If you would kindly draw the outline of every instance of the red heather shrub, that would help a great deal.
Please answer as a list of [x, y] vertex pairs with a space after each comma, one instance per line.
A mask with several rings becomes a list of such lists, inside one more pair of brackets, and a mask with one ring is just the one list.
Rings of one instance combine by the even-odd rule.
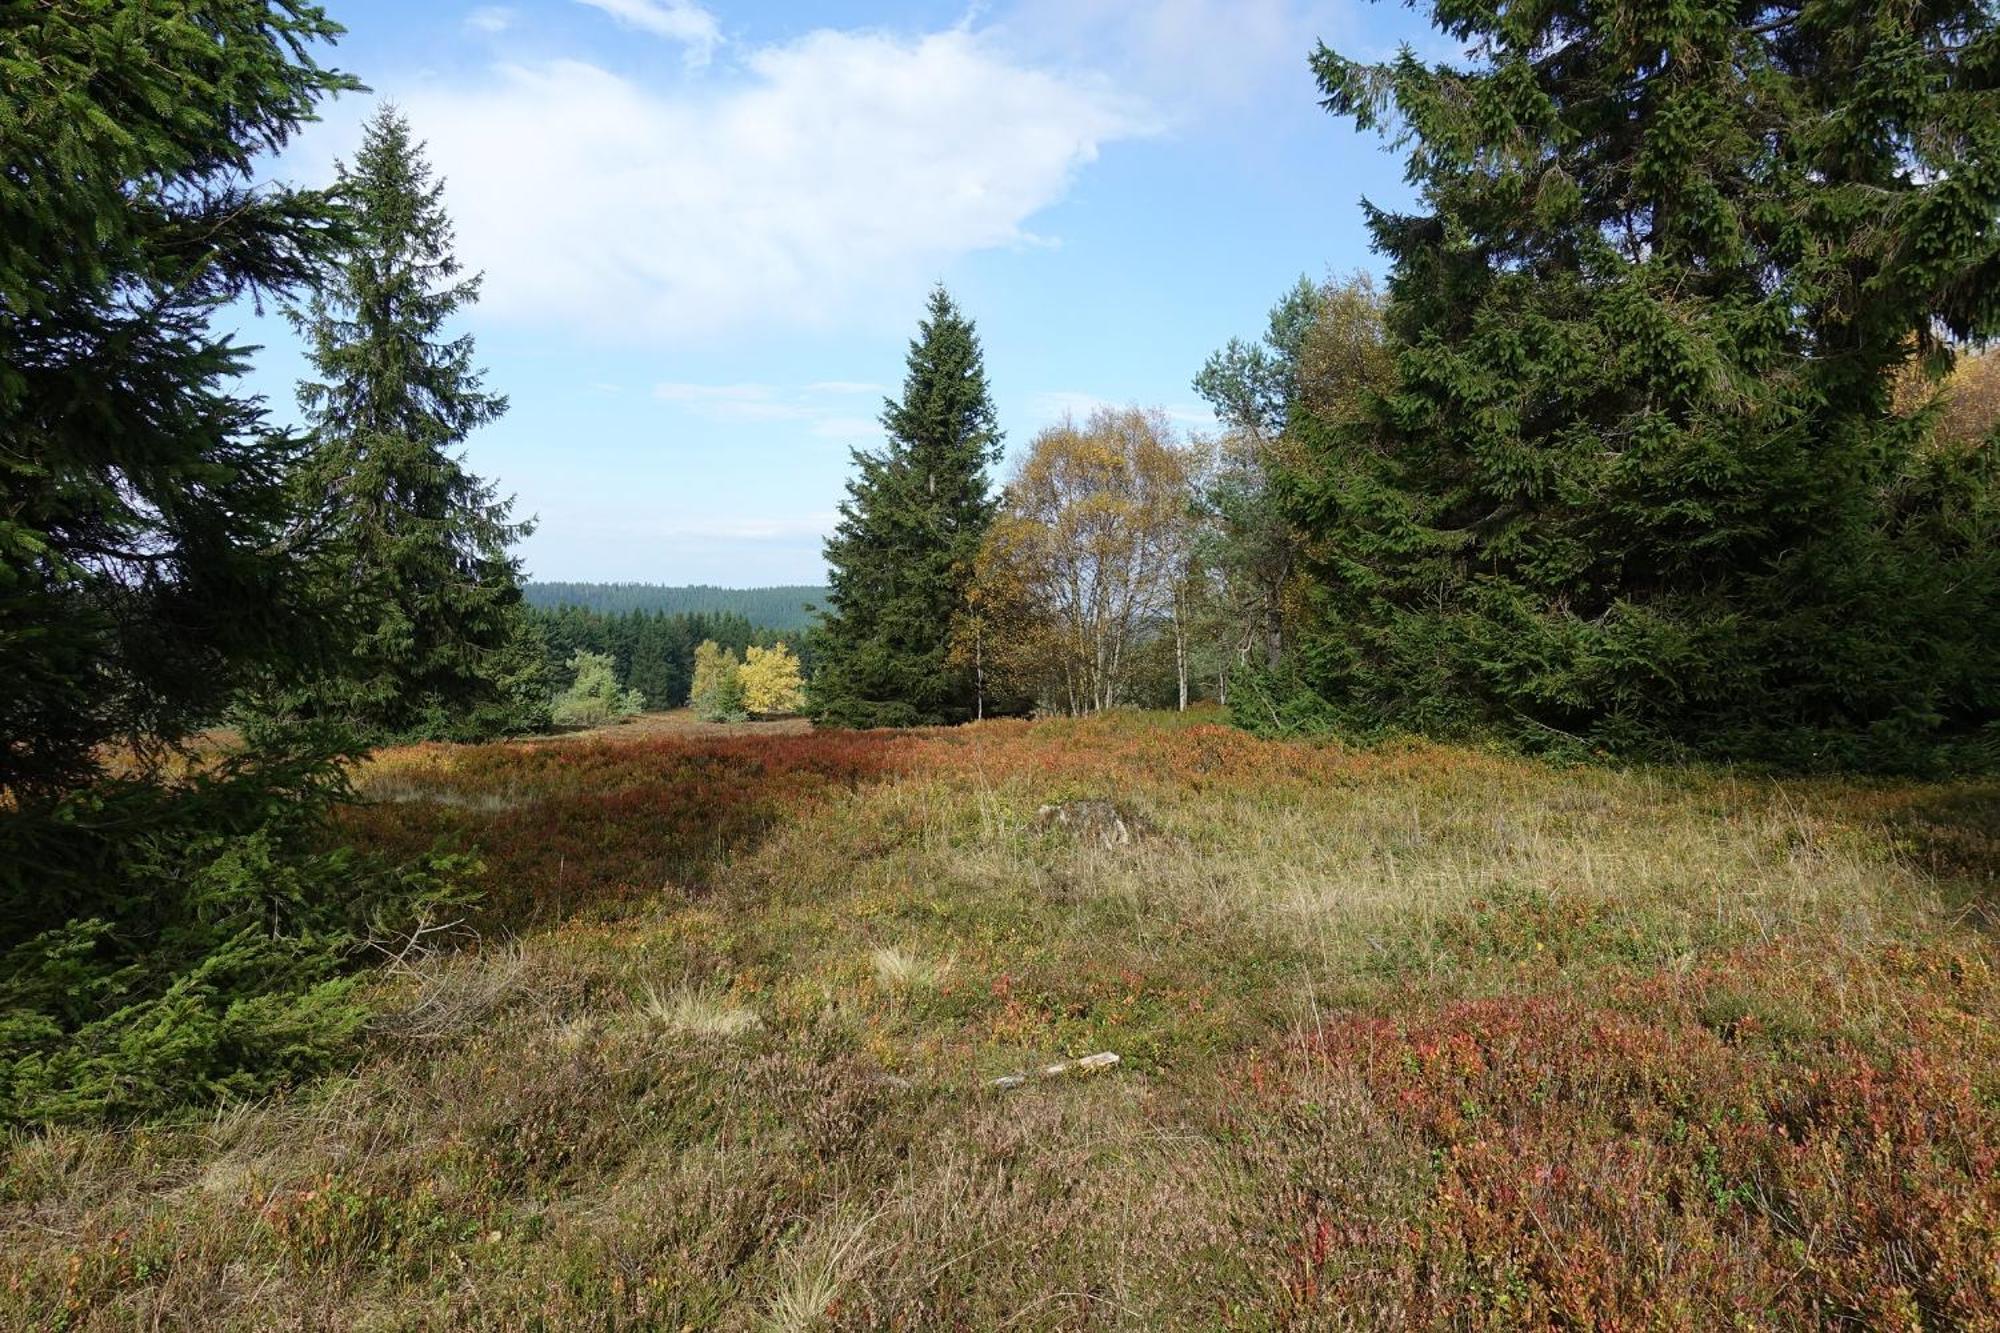
[[[1431, 1006], [1404, 1020], [1354, 1016], [1330, 1022], [1292, 1055], [1356, 1076], [1379, 1113], [1429, 1151], [1435, 1173], [1403, 1270], [1394, 1277], [1415, 1323], [1660, 1327], [2000, 1327], [2000, 1121], [1994, 1097], [2000, 1035], [1991, 1021], [1990, 975], [1974, 966], [1983, 1013], [1964, 1007], [1967, 972], [1929, 960], [1905, 974], [1942, 971], [1948, 984], [1897, 988], [1897, 1014], [1864, 1040], [1834, 1028], [1774, 1037], [1755, 1011], [1801, 981], [1799, 958], [1773, 955], [1686, 977], [1655, 976], [1588, 995], [1532, 995]], [[1338, 1254], [1340, 1212], [1329, 1204], [1309, 1207], [1287, 1265], [1351, 1270], [1365, 1257]], [[1302, 1272], [1289, 1281], [1294, 1292], [1337, 1298]]]

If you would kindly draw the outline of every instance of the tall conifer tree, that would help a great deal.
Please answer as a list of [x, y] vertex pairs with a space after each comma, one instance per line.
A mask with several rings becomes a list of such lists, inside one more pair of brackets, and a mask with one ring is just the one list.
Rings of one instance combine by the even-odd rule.
[[1397, 385], [1354, 420], [1298, 431], [1313, 457], [1291, 477], [1291, 515], [1307, 535], [1322, 632], [1299, 660], [1323, 708], [1356, 723], [1455, 732], [1498, 730], [1536, 745], [1901, 766], [2000, 753], [2000, 524], [1992, 448], [1933, 448], [1925, 416], [1898, 414], [1892, 389], [1913, 358], [1948, 362], [1950, 343], [2000, 333], [2000, 12], [1978, 0], [1896, 5], [1568, 0], [1531, 4], [1438, 2], [1434, 21], [1471, 53], [1465, 64], [1354, 64], [1321, 47], [1315, 63], [1331, 109], [1367, 128], [1395, 120], [1408, 140], [1417, 211], [1369, 213], [1377, 245], [1393, 261], [1389, 326], [1401, 345]]
[[859, 475], [849, 482], [839, 525], [826, 546], [830, 585], [828, 613], [815, 645], [817, 667], [808, 704], [816, 721], [843, 726], [918, 725], [966, 721], [975, 711], [975, 687], [968, 670], [951, 659], [954, 620], [963, 613], [979, 547], [996, 511], [987, 471], [999, 458], [1001, 441], [975, 328], [941, 286], [932, 292], [918, 336], [910, 345], [903, 395], [887, 402], [881, 419], [889, 440], [882, 452], [854, 452]]
[[303, 711], [337, 715], [373, 734], [471, 739], [543, 724], [548, 686], [541, 651], [521, 604], [518, 560], [508, 550], [532, 525], [511, 519], [512, 502], [467, 469], [458, 449], [472, 432], [505, 412], [506, 398], [485, 391], [470, 334], [450, 335], [446, 326], [478, 297], [479, 278], [461, 277], [442, 190], [403, 116], [386, 106], [371, 119], [353, 165], [340, 170], [340, 188], [354, 211], [356, 234], [334, 277], [296, 317], [320, 378], [301, 385], [300, 400], [317, 437], [305, 484], [328, 512], [330, 592], [347, 601], [356, 636], [347, 661], [299, 702]]
[[262, 404], [239, 386], [249, 353], [213, 328], [216, 314], [247, 293], [284, 294], [314, 281], [344, 233], [344, 211], [323, 192], [256, 186], [257, 155], [284, 147], [324, 95], [357, 85], [313, 59], [341, 30], [305, 0], [96, 0], [0, 5], [0, 553], [0, 1123], [148, 1114], [192, 1098], [245, 1097], [292, 1083], [345, 1052], [366, 1017], [344, 975], [366, 951], [362, 937], [458, 897], [449, 879], [328, 848], [326, 814], [345, 793], [338, 741], [318, 728], [289, 728], [242, 750], [181, 765], [159, 763], [216, 720], [243, 688], [300, 678], [336, 644], [341, 626], [321, 621], [302, 552], [310, 536], [290, 483], [301, 442], [269, 426]]

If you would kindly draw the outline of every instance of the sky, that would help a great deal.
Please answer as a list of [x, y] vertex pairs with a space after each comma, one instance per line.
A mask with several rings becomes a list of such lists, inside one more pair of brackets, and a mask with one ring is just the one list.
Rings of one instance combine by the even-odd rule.
[[[274, 179], [324, 184], [381, 99], [400, 106], [442, 177], [463, 263], [484, 276], [482, 300], [463, 320], [508, 414], [467, 441], [466, 459], [539, 523], [520, 550], [531, 579], [744, 585], [821, 582], [821, 540], [834, 522], [853, 448], [879, 448], [882, 397], [896, 390], [928, 288], [942, 281], [979, 329], [1011, 466], [1042, 428], [1099, 404], [1161, 407], [1183, 431], [1214, 426], [1189, 383], [1208, 353], [1235, 335], [1257, 335], [1271, 304], [1300, 275], [1378, 268], [1359, 201], [1394, 207], [1409, 198], [1396, 154], [1321, 109], [1307, 59], [1318, 41], [1355, 58], [1387, 58], [1406, 40], [1433, 54], [1438, 44], [1403, 7], [1338, 0], [1004, 0], [967, 6], [899, 0], [518, 0], [514, 3], [327, 0], [348, 34], [323, 60], [358, 76], [371, 91], [340, 99], [270, 167]], [[283, 320], [239, 312], [243, 338], [263, 346], [251, 383], [287, 421], [305, 364]]]

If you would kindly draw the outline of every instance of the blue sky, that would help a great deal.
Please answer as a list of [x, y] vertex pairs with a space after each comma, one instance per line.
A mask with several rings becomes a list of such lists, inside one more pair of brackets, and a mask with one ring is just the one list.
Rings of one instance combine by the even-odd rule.
[[[878, 445], [881, 396], [895, 388], [926, 288], [943, 280], [978, 323], [1011, 459], [1060, 414], [1097, 403], [1159, 405], [1190, 431], [1211, 425], [1188, 383], [1209, 349], [1260, 330], [1268, 306], [1298, 274], [1373, 267], [1357, 201], [1407, 199], [1396, 157], [1319, 109], [1306, 59], [1316, 39], [1359, 57], [1436, 46], [1401, 7], [1311, 0], [998, 0], [990, 4], [577, 0], [477, 3], [329, 0], [349, 34], [330, 58], [371, 85], [371, 95], [342, 99], [273, 169], [302, 183], [325, 180], [379, 97], [399, 102], [445, 177], [462, 259], [485, 274], [485, 299], [468, 320], [494, 388], [511, 396], [511, 413], [468, 443], [468, 459], [541, 523], [522, 550], [532, 578], [750, 585], [815, 581], [852, 447]], [[281, 321], [246, 319], [246, 336], [264, 345], [254, 383], [287, 415], [302, 362]]]

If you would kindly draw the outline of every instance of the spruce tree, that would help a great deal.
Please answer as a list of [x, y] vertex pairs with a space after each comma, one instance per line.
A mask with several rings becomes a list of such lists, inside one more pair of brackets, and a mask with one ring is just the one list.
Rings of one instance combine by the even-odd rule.
[[485, 390], [471, 334], [449, 334], [448, 324], [478, 298], [479, 277], [461, 277], [442, 190], [402, 114], [386, 106], [370, 120], [354, 163], [340, 168], [339, 189], [354, 213], [354, 234], [334, 276], [295, 317], [319, 377], [300, 386], [299, 398], [316, 440], [305, 483], [328, 518], [327, 589], [341, 599], [356, 636], [338, 671], [292, 702], [301, 712], [337, 716], [371, 735], [473, 739], [544, 725], [548, 690], [543, 651], [523, 609], [518, 562], [508, 548], [532, 527], [511, 519], [512, 501], [467, 469], [459, 448], [473, 431], [504, 414], [506, 399]]
[[964, 611], [979, 548], [996, 510], [987, 471], [999, 458], [1001, 441], [975, 328], [941, 287], [933, 290], [917, 338], [910, 344], [903, 395], [887, 401], [881, 420], [889, 441], [880, 452], [855, 451], [858, 475], [849, 482], [839, 524], [824, 548], [829, 568], [828, 610], [813, 646], [816, 666], [808, 701], [811, 714], [819, 723], [843, 726], [922, 725], [966, 721], [975, 712], [975, 687], [968, 670], [951, 656], [954, 623]]
[[1977, 0], [1904, 5], [1576, 0], [1521, 4], [1436, 3], [1434, 21], [1472, 54], [1462, 64], [1355, 64], [1321, 47], [1315, 62], [1330, 108], [1367, 128], [1396, 122], [1420, 203], [1409, 215], [1369, 210], [1375, 242], [1393, 263], [1388, 323], [1399, 346], [1396, 385], [1353, 418], [1299, 430], [1312, 458], [1289, 479], [1289, 512], [1306, 534], [1321, 632], [1299, 654], [1319, 710], [1355, 725], [1492, 733], [1565, 749], [1902, 767], [1994, 755], [2000, 695], [2000, 551], [1992, 446], [1950, 450], [1930, 443], [1928, 416], [1897, 413], [1893, 387], [1914, 360], [1941, 368], [1955, 343], [2000, 332], [2000, 17]]
[[0, 5], [0, 333], [0, 679], [0, 810], [56, 799], [96, 778], [107, 742], [168, 744], [211, 721], [245, 680], [313, 654], [313, 624], [292, 601], [299, 584], [287, 536], [294, 518], [283, 484], [298, 448], [237, 385], [250, 351], [210, 328], [214, 313], [241, 295], [282, 292], [312, 280], [340, 219], [325, 193], [251, 186], [254, 155], [286, 145], [323, 95], [356, 85], [305, 54], [341, 31], [314, 5], [236, 0], [208, 5]]
[[349, 978], [367, 934], [454, 893], [448, 882], [329, 848], [326, 813], [345, 793], [338, 743], [310, 727], [222, 756], [213, 742], [183, 763], [165, 764], [250, 685], [298, 679], [336, 644], [340, 626], [317, 620], [304, 552], [311, 535], [289, 483], [301, 449], [238, 384], [249, 354], [212, 328], [217, 312], [244, 295], [281, 295], [314, 281], [344, 230], [343, 209], [325, 193], [254, 184], [257, 155], [284, 147], [324, 95], [356, 85], [311, 57], [340, 31], [317, 6], [286, 0], [0, 4], [0, 543], [0, 1123], [146, 1114], [191, 1099], [250, 1096], [296, 1080], [344, 1052], [366, 1018]]

